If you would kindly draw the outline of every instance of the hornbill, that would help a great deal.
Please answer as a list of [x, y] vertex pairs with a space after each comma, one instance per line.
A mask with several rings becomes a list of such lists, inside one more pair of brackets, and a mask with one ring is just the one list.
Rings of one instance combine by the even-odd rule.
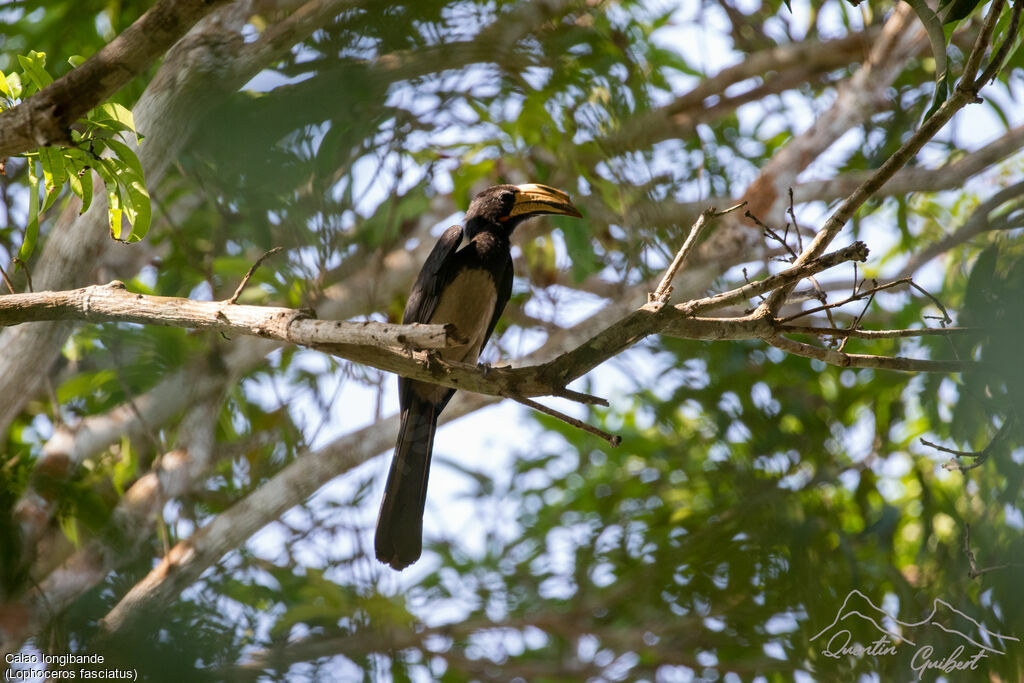
[[[427, 258], [411, 290], [403, 315], [402, 323], [453, 324], [466, 343], [441, 350], [438, 355], [444, 359], [474, 364], [491, 334], [511, 294], [514, 274], [509, 242], [516, 225], [531, 217], [548, 213], [582, 217], [565, 192], [541, 184], [494, 185], [475, 196], [465, 215], [464, 226], [453, 225], [443, 233]], [[438, 417], [456, 390], [399, 376], [400, 429], [377, 522], [375, 545], [377, 559], [399, 570], [415, 562], [421, 555], [422, 526], [429, 466]]]

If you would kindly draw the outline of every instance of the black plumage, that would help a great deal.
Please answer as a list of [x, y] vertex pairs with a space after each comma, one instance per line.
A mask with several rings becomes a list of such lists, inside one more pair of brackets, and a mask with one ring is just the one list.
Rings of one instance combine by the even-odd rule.
[[[511, 254], [511, 234], [519, 223], [535, 215], [557, 214], [581, 217], [566, 193], [543, 185], [496, 185], [478, 194], [471, 203], [462, 226], [454, 225], [444, 232], [426, 260], [412, 288], [403, 315], [403, 323], [451, 323], [467, 341], [462, 345], [445, 349], [439, 355], [445, 359], [474, 363], [491, 335], [511, 295], [514, 272]], [[421, 554], [422, 522], [431, 454], [438, 416], [454, 393], [453, 389], [399, 377], [401, 425], [377, 523], [375, 550], [378, 559], [399, 570], [415, 562]]]

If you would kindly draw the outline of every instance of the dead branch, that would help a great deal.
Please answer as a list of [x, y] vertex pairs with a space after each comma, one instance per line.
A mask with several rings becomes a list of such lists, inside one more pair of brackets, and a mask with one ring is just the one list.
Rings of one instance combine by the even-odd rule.
[[256, 270], [262, 263], [268, 257], [281, 251], [281, 247], [275, 247], [267, 251], [254, 262], [243, 278], [233, 294], [228, 300], [228, 304], [236, 304], [242, 292]]
[[530, 399], [512, 394], [506, 394], [505, 397], [517, 402], [532, 409], [555, 418], [581, 430], [599, 437], [603, 439], [613, 447], [618, 447], [621, 443], [621, 437], [609, 433], [594, 426]]
[[834, 350], [794, 341], [780, 335], [764, 340], [773, 346], [789, 353], [819, 360], [838, 367], [883, 369], [907, 372], [936, 372], [953, 373], [990, 367], [977, 361], [963, 360], [938, 360], [842, 353]]
[[809, 335], [867, 339], [909, 338], [927, 336], [946, 336], [975, 333], [980, 334], [986, 332], [985, 328], [973, 327], [919, 328], [892, 330], [880, 330], [850, 329], [815, 326], [780, 325], [777, 329], [781, 334], [805, 334]]
[[[952, 454], [954, 458], [942, 465], [943, 469], [951, 471], [966, 472], [983, 465], [995, 450], [999, 448], [1011, 432], [1016, 419], [1011, 415], [1003, 423], [997, 432], [986, 446], [980, 451], [965, 451], [953, 449], [939, 445], [922, 438], [920, 439], [923, 444], [941, 452]], [[959, 458], [973, 458], [974, 462], [968, 465], [961, 463]]]
[[700, 236], [707, 221], [734, 212], [746, 204], [744, 202], [718, 212], [713, 206], [704, 210], [693, 225], [686, 239], [671, 263], [656, 290], [648, 296], [648, 302], [667, 303], [672, 291], [672, 281], [676, 273], [692, 251]]

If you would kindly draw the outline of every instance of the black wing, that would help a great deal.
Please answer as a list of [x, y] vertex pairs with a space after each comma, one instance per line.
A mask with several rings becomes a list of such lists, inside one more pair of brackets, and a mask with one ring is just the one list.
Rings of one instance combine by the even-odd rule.
[[[453, 225], [442, 234], [425, 261], [413, 285], [403, 313], [402, 324], [428, 322], [436, 309], [441, 293], [453, 277], [452, 259], [462, 240], [463, 226]], [[399, 375], [398, 380], [400, 405], [403, 412], [411, 405], [412, 398], [410, 392], [413, 381]]]
[[411, 290], [404, 311], [402, 320], [403, 324], [428, 322], [436, 309], [441, 293], [452, 277], [451, 268], [446, 268], [462, 240], [463, 232], [462, 226], [452, 225], [440, 237], [427, 258]]

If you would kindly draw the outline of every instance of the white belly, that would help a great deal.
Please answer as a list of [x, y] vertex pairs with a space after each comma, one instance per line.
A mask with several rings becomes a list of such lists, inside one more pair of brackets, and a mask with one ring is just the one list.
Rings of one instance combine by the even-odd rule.
[[461, 272], [445, 289], [429, 322], [436, 324], [449, 323], [455, 325], [460, 335], [467, 340], [466, 344], [443, 349], [438, 353], [443, 359], [472, 363], [476, 362], [480, 352], [495, 308], [497, 293], [493, 278], [487, 271], [480, 269], [468, 269]]

